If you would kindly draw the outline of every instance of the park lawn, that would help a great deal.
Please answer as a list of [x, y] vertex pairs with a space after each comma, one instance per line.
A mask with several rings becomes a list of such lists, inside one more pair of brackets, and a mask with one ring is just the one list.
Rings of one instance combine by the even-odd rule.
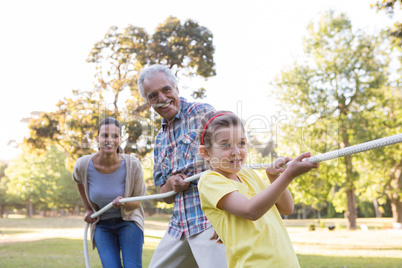
[[398, 268], [402, 267], [402, 259], [398, 258], [388, 258], [366, 257], [347, 257], [335, 256], [313, 255], [304, 255], [298, 254], [299, 263], [302, 268], [306, 267], [307, 268]]
[[[81, 268], [85, 266], [81, 240], [73, 239], [64, 239], [58, 238], [29, 242], [8, 243], [0, 245], [0, 262], [2, 268], [29, 267], [37, 267], [50, 268], [54, 267], [63, 268]], [[392, 268], [400, 268], [402, 264], [402, 259], [397, 258], [359, 257], [326, 256], [320, 255], [302, 255], [298, 254], [298, 256], [301, 267], [322, 268], [326, 267], [369, 268], [385, 267]], [[154, 242], [144, 244], [143, 259], [143, 267], [148, 267], [151, 258], [156, 246]], [[92, 268], [102, 268], [96, 250], [89, 249], [89, 253], [90, 263]]]
[[[72, 267], [80, 268], [85, 267], [82, 240], [74, 239], [55, 238], [36, 241], [0, 244], [0, 267], [4, 268], [27, 267], [33, 268], [38, 267], [49, 268], [58, 267], [63, 268]], [[143, 267], [148, 267], [150, 261], [157, 244], [157, 243], [152, 242], [144, 244], [143, 253]], [[89, 248], [88, 251], [91, 268], [102, 268], [102, 266], [96, 250], [92, 250], [90, 247], [90, 241], [88, 241]], [[151, 238], [151, 240], [155, 240], [155, 238]]]
[[[402, 231], [392, 232], [381, 227], [389, 225], [390, 219], [367, 219], [357, 222], [366, 224], [371, 231], [367, 232], [357, 231], [346, 231], [345, 226], [345, 221], [337, 219], [325, 219], [326, 225], [337, 224], [338, 230], [331, 232], [324, 228], [319, 228], [315, 231], [309, 232], [306, 227], [312, 222], [316, 224], [317, 220], [284, 220], [297, 253], [301, 267], [365, 267], [387, 267], [391, 268], [402, 267]], [[0, 234], [0, 267], [85, 267], [83, 251], [82, 238], [84, 224], [81, 217], [47, 218], [17, 218], [0, 219], [0, 230], [4, 234]], [[143, 267], [148, 267], [149, 263], [154, 251], [167, 227], [168, 217], [162, 216], [160, 217], [147, 217], [145, 227], [146, 231], [143, 253]], [[92, 250], [88, 242], [90, 263], [92, 268], [101, 266], [96, 250]], [[13, 241], [36, 234], [41, 240], [18, 242], [5, 242], [6, 238]]]

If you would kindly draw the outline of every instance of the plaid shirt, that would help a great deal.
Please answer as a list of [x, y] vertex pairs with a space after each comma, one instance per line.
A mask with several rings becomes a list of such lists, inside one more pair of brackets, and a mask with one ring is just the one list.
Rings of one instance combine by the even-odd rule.
[[[191, 176], [199, 173], [207, 169], [202, 158], [198, 153], [198, 147], [199, 143], [196, 138], [200, 119], [204, 113], [215, 109], [211, 105], [202, 103], [188, 103], [184, 98], [180, 98], [180, 110], [170, 122], [162, 118], [162, 127], [159, 131], [156, 137], [154, 149], [154, 167], [153, 174], [155, 186], [160, 186], [164, 185], [169, 177], [177, 173], [182, 173]], [[201, 208], [198, 189], [197, 186], [198, 180], [191, 182], [189, 188], [185, 191], [176, 194], [172, 218], [169, 223], [168, 232], [173, 238], [180, 239], [183, 235], [186, 237], [200, 233], [211, 226]]]

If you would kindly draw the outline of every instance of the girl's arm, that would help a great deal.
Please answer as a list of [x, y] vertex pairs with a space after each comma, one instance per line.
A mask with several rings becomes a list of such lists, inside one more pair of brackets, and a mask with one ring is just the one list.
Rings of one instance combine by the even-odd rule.
[[[236, 191], [230, 193], [221, 198], [217, 205], [217, 207], [237, 216], [254, 221], [260, 218], [276, 203], [281, 199], [281, 204], [283, 203], [281, 198], [291, 181], [296, 177], [314, 168], [318, 167], [318, 164], [310, 163], [306, 161], [302, 163], [302, 159], [310, 156], [310, 153], [304, 153], [297, 157], [277, 179], [273, 181], [270, 187], [268, 187], [250, 199], [247, 198], [240, 193]], [[286, 192], [283, 199], [287, 200], [289, 196]]]
[[[291, 215], [293, 212], [294, 208], [294, 204], [292, 196], [288, 188], [286, 188], [286, 189], [282, 194], [281, 196], [275, 204], [280, 214], [285, 215]], [[284, 172], [284, 168], [282, 168], [285, 164], [292, 160], [292, 158], [288, 157], [284, 157], [286, 158], [279, 158], [272, 164], [266, 169], [266, 173], [271, 183], [272, 184], [280, 175], [280, 174]]]

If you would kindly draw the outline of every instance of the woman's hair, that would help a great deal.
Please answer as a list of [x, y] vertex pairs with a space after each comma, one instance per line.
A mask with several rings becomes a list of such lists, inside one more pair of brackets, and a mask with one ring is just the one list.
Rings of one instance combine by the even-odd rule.
[[[104, 125], [109, 125], [113, 124], [118, 127], [119, 127], [119, 133], [121, 136], [121, 130], [120, 123], [115, 119], [111, 117], [109, 117], [104, 119], [99, 123], [98, 128], [98, 135], [99, 135], [101, 127]], [[117, 149], [117, 153], [122, 153], [123, 151], [123, 149], [119, 146]]]
[[150, 67], [143, 69], [139, 76], [137, 83], [138, 85], [138, 89], [141, 96], [144, 100], [147, 100], [147, 96], [145, 96], [145, 94], [143, 86], [143, 82], [145, 79], [149, 79], [154, 77], [157, 73], [161, 72], [165, 74], [170, 82], [172, 83], [173, 87], [177, 88], [177, 83], [176, 78], [172, 71], [167, 66], [163, 65], [155, 64], [156, 65], [151, 65]]
[[244, 126], [242, 120], [238, 116], [233, 113], [229, 111], [212, 111], [206, 113], [201, 119], [200, 125], [197, 136], [201, 145], [205, 146], [207, 149], [211, 147], [213, 143], [214, 136], [219, 129], [236, 126], [241, 127], [244, 131]]

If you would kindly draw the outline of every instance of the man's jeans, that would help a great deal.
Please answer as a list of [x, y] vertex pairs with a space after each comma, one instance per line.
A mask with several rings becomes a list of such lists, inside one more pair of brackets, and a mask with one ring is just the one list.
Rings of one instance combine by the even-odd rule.
[[101, 220], [97, 223], [95, 231], [94, 238], [101, 261], [104, 268], [121, 268], [120, 250], [121, 248], [124, 268], [142, 267], [142, 253], [144, 237], [143, 232], [133, 221], [125, 221], [120, 218], [112, 218], [114, 219]]

